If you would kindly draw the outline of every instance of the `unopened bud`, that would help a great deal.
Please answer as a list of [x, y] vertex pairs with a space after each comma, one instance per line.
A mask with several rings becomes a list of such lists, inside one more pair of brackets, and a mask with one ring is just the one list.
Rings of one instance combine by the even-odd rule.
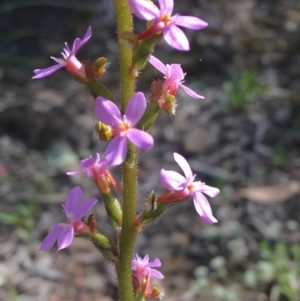
[[95, 128], [96, 133], [97, 131], [98, 136], [101, 141], [107, 141], [111, 140], [111, 139], [113, 135], [112, 128], [109, 126], [99, 121], [99, 122], [96, 123]]
[[94, 72], [95, 76], [99, 78], [103, 76], [106, 71], [106, 70], [109, 65], [108, 61], [107, 63], [107, 58], [103, 57], [100, 57], [95, 61], [94, 66]]
[[164, 294], [160, 288], [156, 285], [152, 285], [151, 288], [151, 292], [150, 292], [146, 294], [144, 295], [149, 298], [162, 300], [164, 295]]

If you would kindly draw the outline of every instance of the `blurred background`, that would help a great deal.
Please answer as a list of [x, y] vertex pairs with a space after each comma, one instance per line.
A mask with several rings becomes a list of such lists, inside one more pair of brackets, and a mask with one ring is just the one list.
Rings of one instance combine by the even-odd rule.
[[[165, 63], [180, 63], [187, 74], [185, 85], [205, 96], [204, 100], [191, 99], [180, 90], [177, 95], [178, 107], [174, 118], [162, 112], [152, 133], [157, 143], [151, 151], [141, 153], [139, 200], [141, 209], [150, 190], [154, 189], [158, 194], [163, 191], [156, 178], [161, 168], [179, 170], [172, 157], [174, 150], [186, 157], [198, 179], [221, 190], [220, 195], [210, 201], [219, 224], [205, 225], [194, 210], [192, 199], [168, 210], [161, 219], [141, 233], [135, 249], [142, 256], [149, 254], [151, 260], [159, 256], [163, 264], [160, 270], [167, 276], [158, 284], [164, 289], [166, 301], [275, 301], [300, 300], [300, 111], [300, 2], [296, 0], [187, 0], [175, 2], [175, 13], [200, 17], [210, 24], [206, 29], [199, 31], [185, 30], [191, 45], [191, 52], [174, 51], [162, 40], [156, 48], [155, 56]], [[112, 63], [102, 81], [118, 97], [118, 77], [116, 33], [112, 1], [38, 0], [1, 0], [0, 5], [0, 246], [0, 301], [108, 301], [117, 300], [116, 280], [112, 265], [104, 260], [88, 242], [76, 239], [70, 248], [57, 253], [54, 248], [48, 252], [38, 252], [39, 246], [52, 225], [64, 219], [61, 206], [72, 186], [80, 185], [85, 193], [85, 198], [98, 197], [93, 181], [84, 176], [69, 178], [65, 172], [79, 170], [78, 160], [105, 150], [105, 144], [98, 140], [93, 128], [96, 122], [93, 111], [93, 99], [85, 87], [73, 80], [64, 69], [44, 79], [31, 80], [34, 69], [53, 65], [50, 56], [59, 57], [66, 40], [70, 45], [76, 37], [83, 37], [88, 25], [92, 25], [93, 33], [91, 40], [79, 52], [77, 57], [82, 60], [94, 60], [103, 55]], [[151, 65], [141, 73], [138, 89], [148, 94], [151, 80], [162, 77]], [[103, 231], [113, 234], [101, 200], [93, 210]], [[135, 30], [140, 33], [144, 24], [137, 19]], [[117, 168], [111, 171], [119, 182], [121, 174]]]

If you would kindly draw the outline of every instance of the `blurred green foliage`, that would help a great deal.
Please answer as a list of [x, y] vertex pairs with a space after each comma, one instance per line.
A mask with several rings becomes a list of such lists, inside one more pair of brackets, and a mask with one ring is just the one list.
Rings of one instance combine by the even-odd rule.
[[248, 70], [240, 75], [232, 77], [230, 81], [223, 83], [223, 90], [226, 96], [228, 103], [229, 107], [233, 109], [242, 111], [247, 109], [249, 105], [250, 101], [252, 97], [262, 95], [267, 92], [269, 86], [265, 83], [261, 83], [258, 77], [258, 73], [254, 70]]
[[[207, 246], [210, 252], [216, 255], [205, 265], [200, 266], [195, 269], [195, 281], [190, 290], [193, 294], [202, 298], [207, 297], [222, 301], [243, 300], [252, 292], [262, 293], [268, 295], [271, 300], [279, 300], [279, 296], [284, 296], [288, 300], [295, 301], [299, 300], [300, 292], [300, 250], [300, 243], [288, 244], [281, 242], [277, 242], [271, 243], [267, 241], [263, 241], [258, 245], [257, 254], [250, 259], [248, 251], [249, 246], [244, 236], [242, 228], [238, 221], [228, 221], [224, 226], [214, 225], [205, 228], [203, 232], [205, 240], [211, 242]], [[277, 238], [282, 229], [293, 231], [299, 229], [299, 224], [295, 221], [289, 221], [284, 224], [280, 223], [281, 227], [273, 233]], [[224, 246], [221, 255], [217, 246], [216, 248], [216, 243], [221, 241], [226, 242]], [[274, 222], [274, 225], [270, 225], [270, 229], [280, 222]]]
[[26, 201], [17, 203], [11, 205], [9, 211], [5, 212], [0, 212], [0, 224], [12, 226], [17, 229], [17, 232], [20, 238], [27, 240], [30, 238], [30, 234], [35, 224], [36, 217], [38, 212], [38, 207], [35, 187], [29, 184], [25, 190], [25, 194], [29, 197]]

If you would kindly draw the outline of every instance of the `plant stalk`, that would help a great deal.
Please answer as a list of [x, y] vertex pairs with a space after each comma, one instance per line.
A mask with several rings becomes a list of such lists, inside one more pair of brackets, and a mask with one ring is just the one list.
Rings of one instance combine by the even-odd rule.
[[[137, 152], [135, 147], [129, 145], [127, 157], [131, 159], [133, 164], [124, 163], [122, 171], [123, 173], [123, 199], [122, 208], [123, 212], [122, 223], [122, 227], [119, 238], [119, 259], [116, 265], [116, 270], [119, 287], [119, 295], [120, 301], [134, 301], [131, 273], [131, 264], [133, 256], [135, 242], [136, 232], [134, 224], [136, 213], [137, 181]], [[119, 52], [120, 76], [121, 100], [121, 112], [124, 113], [128, 102], [130, 98], [135, 92], [135, 76], [130, 67], [132, 58], [132, 50], [127, 48], [121, 37], [122, 32], [131, 31], [133, 27], [132, 18], [127, 0], [115, 0], [115, 4]]]

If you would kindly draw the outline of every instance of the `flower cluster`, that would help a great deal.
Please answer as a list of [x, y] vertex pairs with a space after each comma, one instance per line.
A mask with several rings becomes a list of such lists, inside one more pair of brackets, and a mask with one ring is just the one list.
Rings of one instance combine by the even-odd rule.
[[[196, 211], [205, 223], [217, 223], [205, 194], [213, 198], [219, 193], [219, 189], [207, 185], [200, 181], [195, 181], [196, 176], [185, 158], [174, 152], [174, 159], [182, 169], [184, 176], [174, 171], [160, 169], [159, 180], [164, 189], [163, 195], [157, 196], [153, 190], [150, 195], [151, 206], [136, 214], [136, 200], [138, 165], [138, 150], [150, 150], [154, 145], [154, 138], [149, 134], [160, 109], [175, 115], [176, 101], [175, 96], [179, 88], [192, 98], [201, 99], [205, 98], [183, 84], [186, 75], [179, 64], [165, 64], [152, 55], [156, 42], [162, 38], [173, 48], [185, 51], [191, 47], [184, 33], [178, 26], [199, 30], [207, 26], [206, 22], [196, 17], [173, 15], [173, 0], [158, 0], [159, 8], [150, 0], [128, 0], [128, 4], [120, 7], [130, 11], [139, 18], [147, 21], [146, 30], [136, 35], [123, 29], [119, 36], [130, 41], [130, 61], [120, 65], [126, 67], [125, 72], [121, 72], [122, 82], [122, 97], [120, 110], [111, 91], [97, 80], [106, 72], [107, 59], [103, 57], [98, 58], [93, 66], [90, 60], [83, 64], [75, 56], [78, 50], [91, 38], [92, 30], [90, 25], [83, 38], [75, 38], [71, 49], [66, 42], [61, 58], [51, 57], [57, 64], [47, 68], [34, 70], [33, 79], [43, 78], [64, 67], [78, 80], [88, 87], [94, 97], [94, 113], [98, 121], [95, 128], [101, 141], [105, 141], [107, 145], [102, 158], [98, 152], [95, 157], [90, 156], [80, 161], [80, 170], [67, 172], [68, 177], [86, 174], [88, 178], [93, 178], [100, 193], [111, 223], [116, 231], [115, 240], [99, 229], [95, 215], [90, 215], [86, 224], [82, 219], [97, 202], [97, 198], [91, 198], [81, 202], [83, 195], [82, 189], [78, 186], [72, 188], [62, 209], [66, 217], [66, 222], [56, 224], [42, 242], [40, 251], [50, 250], [56, 242], [58, 251], [70, 246], [74, 236], [85, 238], [92, 242], [101, 253], [115, 264], [119, 283], [127, 282], [123, 289], [128, 290], [129, 297], [122, 296], [121, 301], [132, 299], [132, 287], [137, 301], [145, 298], [160, 298], [162, 293], [158, 286], [151, 283], [153, 277], [163, 279], [164, 275], [155, 268], [161, 267], [161, 261], [157, 258], [150, 262], [148, 254], [143, 258], [136, 254], [131, 261], [131, 276], [132, 285], [125, 278], [130, 275], [130, 261], [132, 257], [136, 234], [140, 232], [144, 226], [149, 224], [162, 215], [167, 208], [175, 203], [184, 201], [191, 195]], [[150, 99], [148, 103], [143, 92], [135, 92], [135, 81], [147, 61], [164, 75], [164, 80], [152, 81]], [[118, 186], [109, 169], [122, 164], [123, 175], [122, 188]], [[123, 191], [123, 203], [119, 200], [116, 191]], [[118, 6], [121, 1], [114, 1]], [[119, 46], [124, 49], [124, 44]], [[129, 85], [128, 79], [132, 81]]]

